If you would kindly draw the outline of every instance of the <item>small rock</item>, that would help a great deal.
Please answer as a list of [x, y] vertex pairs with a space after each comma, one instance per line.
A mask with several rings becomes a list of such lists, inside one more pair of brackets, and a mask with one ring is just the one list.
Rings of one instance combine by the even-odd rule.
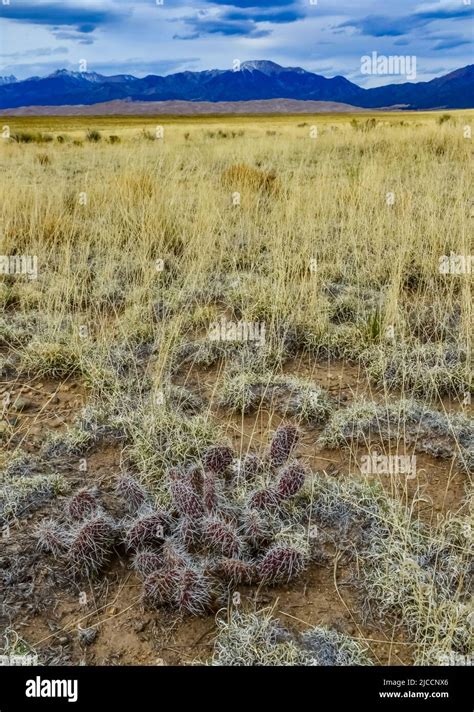
[[134, 630], [138, 633], [139, 632], [143, 632], [147, 626], [149, 622], [144, 620], [140, 620], [136, 622], [134, 626]]
[[13, 402], [12, 406], [15, 411], [19, 412], [30, 409], [34, 404], [30, 399], [19, 397]]
[[81, 644], [85, 645], [89, 645], [93, 643], [97, 636], [97, 628], [87, 628], [83, 629], [79, 628], [79, 640]]

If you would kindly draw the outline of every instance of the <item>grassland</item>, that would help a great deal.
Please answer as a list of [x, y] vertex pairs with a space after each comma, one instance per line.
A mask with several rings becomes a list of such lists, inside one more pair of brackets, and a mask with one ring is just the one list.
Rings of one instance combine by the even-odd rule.
[[[472, 254], [472, 141], [465, 136], [474, 112], [233, 118], [67, 117], [2, 118], [7, 130], [1, 144], [1, 255], [37, 257], [37, 279], [8, 273], [0, 281], [1, 437], [0, 521], [4, 527], [5, 563], [0, 569], [8, 652], [19, 641], [47, 661], [134, 662], [210, 660], [214, 664], [465, 663], [472, 658], [472, 498], [473, 440], [471, 394], [472, 274], [439, 272], [441, 256]], [[409, 477], [392, 471], [367, 472], [360, 464], [375, 449], [386, 457], [416, 456], [417, 468]], [[210, 331], [223, 320], [237, 328], [231, 340], [210, 339]], [[264, 338], [254, 341], [239, 337], [239, 324], [264, 327]], [[262, 599], [292, 632], [284, 633], [262, 608]], [[204, 637], [219, 608], [217, 641]], [[242, 641], [259, 655], [241, 655]]]

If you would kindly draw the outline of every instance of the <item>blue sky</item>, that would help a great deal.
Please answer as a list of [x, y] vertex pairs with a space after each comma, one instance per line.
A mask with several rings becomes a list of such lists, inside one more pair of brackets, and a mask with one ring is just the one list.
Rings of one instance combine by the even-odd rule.
[[369, 76], [361, 74], [361, 57], [372, 52], [387, 55], [408, 55], [417, 57], [417, 81], [430, 79], [473, 62], [473, 0], [438, 0], [433, 2], [370, 0], [227, 0], [163, 0], [161, 5], [155, 0], [10, 0], [8, 5], [0, 4], [0, 75], [14, 74], [19, 78], [50, 73], [59, 68], [80, 70], [79, 61], [86, 60], [88, 70], [106, 74], [131, 73], [137, 76], [214, 68], [232, 68], [233, 60], [269, 59], [286, 66], [298, 66], [328, 76], [341, 74], [363, 86], [373, 86], [398, 81], [397, 77]]

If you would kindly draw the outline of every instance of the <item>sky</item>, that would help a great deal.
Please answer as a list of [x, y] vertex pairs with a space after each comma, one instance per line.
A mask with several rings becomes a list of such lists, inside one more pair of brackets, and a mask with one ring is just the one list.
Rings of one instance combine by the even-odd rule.
[[416, 57], [416, 81], [425, 81], [473, 63], [474, 0], [438, 0], [434, 2], [416, 2], [409, 0], [210, 0], [50, 0], [0, 0], [0, 76], [14, 74], [19, 80], [30, 76], [45, 76], [62, 67], [73, 71], [92, 71], [108, 75], [126, 73], [141, 77], [150, 74], [168, 74], [184, 70], [231, 69], [235, 60], [272, 60], [284, 66], [297, 66], [330, 77], [340, 74], [362, 86], [369, 87], [406, 80], [405, 76], [363, 74], [361, 58], [374, 52], [378, 55]]

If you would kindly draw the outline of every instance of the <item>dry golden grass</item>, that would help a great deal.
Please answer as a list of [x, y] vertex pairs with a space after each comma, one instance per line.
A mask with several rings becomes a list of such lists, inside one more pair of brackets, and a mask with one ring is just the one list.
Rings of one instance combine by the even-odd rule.
[[[245, 135], [232, 138], [209, 138], [205, 120], [181, 120], [164, 125], [164, 140], [149, 141], [126, 123], [114, 122], [113, 131], [124, 139], [115, 146], [104, 140], [75, 146], [67, 138], [77, 134], [78, 119], [49, 119], [67, 140], [46, 145], [4, 143], [2, 147], [2, 253], [37, 254], [41, 279], [27, 290], [17, 286], [20, 301], [34, 300], [43, 313], [57, 314], [88, 302], [91, 311], [109, 306], [117, 289], [124, 304], [150, 306], [170, 270], [189, 288], [210, 284], [218, 273], [246, 269], [254, 276], [246, 286], [242, 309], [249, 318], [262, 311], [270, 322], [290, 318], [293, 324], [313, 330], [326, 319], [321, 289], [326, 280], [345, 280], [357, 287], [385, 288], [382, 325], [394, 325], [400, 335], [409, 335], [404, 318], [404, 283], [408, 278], [434, 310], [442, 312], [458, 301], [461, 309], [460, 341], [468, 342], [471, 310], [469, 279], [440, 279], [437, 260], [446, 253], [469, 254], [471, 142], [463, 137], [464, 116], [457, 116], [440, 126], [435, 115], [406, 116], [403, 125], [389, 114], [382, 117], [372, 131], [354, 131], [349, 119], [317, 118], [318, 138], [310, 138], [311, 118], [278, 120], [237, 121]], [[281, 189], [279, 197], [257, 189], [277, 182]], [[239, 208], [233, 205], [232, 193], [244, 191]], [[154, 259], [165, 260], [165, 272], [155, 272]], [[386, 194], [394, 193], [394, 206], [387, 205]], [[267, 125], [276, 128], [276, 136], [267, 136]], [[93, 124], [84, 120], [82, 138]], [[311, 259], [316, 260], [317, 271], [308, 271]], [[15, 118], [11, 128], [18, 131]]]

